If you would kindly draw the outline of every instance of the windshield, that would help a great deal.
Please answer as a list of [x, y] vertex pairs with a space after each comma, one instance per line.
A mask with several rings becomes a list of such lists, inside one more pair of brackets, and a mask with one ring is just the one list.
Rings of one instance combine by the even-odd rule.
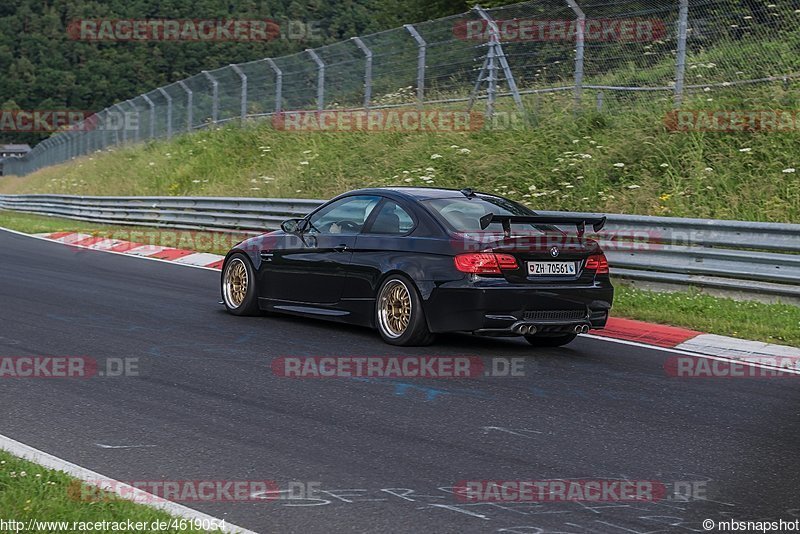
[[[464, 197], [442, 198], [421, 201], [422, 204], [452, 231], [463, 233], [485, 232], [490, 233], [502, 233], [503, 229], [501, 223], [492, 223], [485, 229], [481, 229], [480, 218], [490, 213], [502, 215], [530, 216], [536, 214], [530, 209], [503, 198], [488, 196], [476, 196], [471, 198]], [[547, 231], [553, 228], [528, 224], [512, 224], [512, 232], [516, 234]]]

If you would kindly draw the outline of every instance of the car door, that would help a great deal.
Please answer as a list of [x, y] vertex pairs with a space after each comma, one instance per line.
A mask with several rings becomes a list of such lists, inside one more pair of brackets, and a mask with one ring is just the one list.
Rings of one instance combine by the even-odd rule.
[[377, 282], [389, 265], [396, 265], [398, 260], [402, 262], [403, 252], [409, 250], [411, 238], [407, 237], [417, 225], [411, 210], [395, 201], [387, 198], [375, 209], [362, 233], [358, 235], [349, 268], [349, 275], [345, 287], [344, 298], [358, 300], [374, 298]]
[[308, 217], [306, 227], [302, 234], [283, 240], [283, 248], [267, 251], [268, 260], [264, 265], [264, 293], [269, 299], [315, 305], [334, 305], [340, 300], [356, 239], [372, 211], [382, 198], [371, 195], [354, 195], [339, 199], [324, 206]]

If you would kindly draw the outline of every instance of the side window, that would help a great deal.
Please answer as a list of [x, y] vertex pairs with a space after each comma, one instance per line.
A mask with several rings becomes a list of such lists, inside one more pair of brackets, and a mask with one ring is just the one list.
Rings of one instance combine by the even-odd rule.
[[309, 219], [310, 223], [308, 231], [312, 233], [323, 234], [359, 234], [365, 222], [375, 207], [380, 202], [381, 197], [364, 195], [347, 197], [339, 200], [329, 205], [317, 212]]
[[379, 209], [374, 220], [369, 229], [369, 233], [402, 235], [411, 231], [414, 226], [414, 222], [411, 216], [401, 207], [393, 201], [387, 200]]

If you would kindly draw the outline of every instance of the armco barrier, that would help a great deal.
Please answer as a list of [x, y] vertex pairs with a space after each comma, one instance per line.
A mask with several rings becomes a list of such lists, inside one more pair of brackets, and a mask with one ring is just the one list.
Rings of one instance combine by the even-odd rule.
[[[677, 285], [693, 285], [706, 288], [787, 298], [791, 300], [800, 299], [800, 224], [787, 224], [624, 215], [609, 215], [607, 228], [600, 236], [616, 276], [637, 281]], [[281, 221], [294, 217], [302, 217], [321, 204], [322, 200], [207, 197], [89, 197], [39, 194], [35, 195], [0, 195], [0, 208], [108, 224], [120, 224], [188, 229], [234, 230], [255, 232], [278, 228]], [[559, 212], [539, 212], [543, 214], [555, 214]]]

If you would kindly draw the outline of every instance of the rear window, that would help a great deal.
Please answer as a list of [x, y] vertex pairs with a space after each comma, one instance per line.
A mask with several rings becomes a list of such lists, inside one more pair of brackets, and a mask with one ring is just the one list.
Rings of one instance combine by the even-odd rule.
[[[485, 230], [480, 228], [480, 218], [489, 213], [497, 215], [510, 215], [527, 216], [534, 215], [534, 212], [518, 204], [499, 197], [477, 196], [472, 198], [460, 197], [425, 200], [421, 202], [429, 211], [453, 231], [468, 233], [481, 232], [502, 233], [503, 229], [501, 223], [491, 223]], [[530, 224], [514, 224], [511, 229], [515, 234], [536, 231], [548, 231], [546, 227], [536, 227]]]

